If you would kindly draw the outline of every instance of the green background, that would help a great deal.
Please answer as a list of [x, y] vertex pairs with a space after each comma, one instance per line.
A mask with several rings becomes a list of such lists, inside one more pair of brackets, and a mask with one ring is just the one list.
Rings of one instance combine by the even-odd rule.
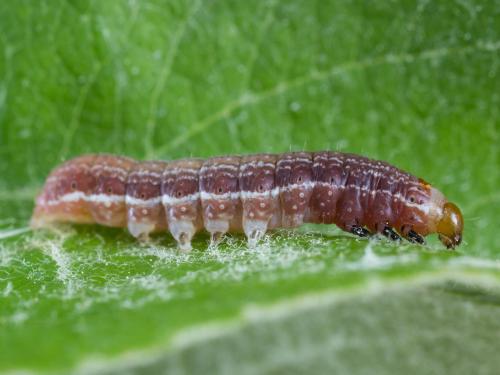
[[[157, 372], [165, 368], [170, 373], [292, 373], [333, 371], [352, 373], [420, 372], [494, 373], [499, 367], [500, 246], [498, 242], [500, 101], [500, 1], [490, 1], [180, 1], [1, 1], [0, 15], [0, 372]], [[355, 152], [392, 163], [428, 180], [462, 208], [465, 219], [464, 244], [454, 252], [446, 251], [434, 237], [424, 247], [354, 239], [331, 226], [308, 226], [298, 231], [273, 233], [256, 249], [248, 251], [242, 236], [232, 236], [217, 249], [207, 248], [207, 235], [197, 236], [192, 254], [179, 254], [171, 237], [159, 234], [150, 244], [139, 244], [122, 230], [65, 226], [53, 234], [26, 230], [36, 194], [50, 170], [62, 161], [85, 152], [113, 152], [141, 159], [171, 159], [190, 156], [325, 149]]]

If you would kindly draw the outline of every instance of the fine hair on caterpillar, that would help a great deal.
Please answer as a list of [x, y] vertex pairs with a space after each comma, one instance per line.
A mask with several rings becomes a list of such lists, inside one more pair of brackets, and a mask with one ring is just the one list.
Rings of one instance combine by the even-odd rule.
[[127, 157], [102, 154], [84, 155], [65, 162], [51, 172], [41, 193], [37, 198], [31, 224], [35, 228], [49, 226], [57, 222], [94, 223], [112, 227], [126, 227], [135, 238], [146, 239], [152, 232], [169, 231], [183, 250], [191, 250], [191, 241], [196, 232], [205, 229], [210, 233], [212, 243], [218, 243], [226, 232], [243, 232], [248, 237], [248, 246], [253, 247], [269, 229], [298, 227], [304, 223], [335, 224], [342, 229], [363, 238], [378, 233], [396, 241], [403, 239], [422, 244], [428, 234], [437, 233], [442, 243], [450, 249], [461, 244], [463, 228], [462, 214], [456, 205], [448, 201], [442, 193], [428, 183], [387, 163], [348, 153], [324, 151], [319, 152], [294, 152], [279, 154], [232, 155], [202, 159], [193, 158], [170, 161], [136, 161]]

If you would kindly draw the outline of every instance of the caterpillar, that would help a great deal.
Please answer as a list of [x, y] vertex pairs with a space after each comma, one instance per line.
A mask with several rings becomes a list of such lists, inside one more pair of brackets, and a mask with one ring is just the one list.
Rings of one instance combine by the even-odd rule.
[[250, 247], [254, 247], [269, 229], [297, 227], [304, 223], [335, 224], [343, 230], [362, 237], [380, 234], [394, 241], [405, 239], [422, 245], [427, 234], [438, 233], [440, 241], [448, 248], [454, 248], [462, 242], [463, 218], [458, 207], [447, 200], [441, 192], [426, 182], [385, 162], [347, 153], [323, 151], [212, 157], [206, 160], [194, 158], [171, 161], [137, 161], [127, 157], [104, 154], [83, 155], [67, 161], [52, 171], [36, 201], [31, 223], [33, 228], [46, 227], [58, 222], [93, 223], [113, 227], [127, 227], [131, 235], [139, 239], [147, 239], [150, 233], [169, 230], [182, 250], [190, 250], [192, 237], [203, 228], [210, 233], [212, 243], [218, 243], [226, 232], [245, 232]]

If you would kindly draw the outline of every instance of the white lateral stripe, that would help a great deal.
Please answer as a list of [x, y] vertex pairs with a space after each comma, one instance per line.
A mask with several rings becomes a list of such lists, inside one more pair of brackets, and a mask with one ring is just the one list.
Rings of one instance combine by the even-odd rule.
[[83, 192], [77, 191], [78, 192], [73, 192], [62, 196], [58, 199], [47, 201], [48, 206], [49, 205], [55, 205], [64, 202], [75, 202], [81, 200], [86, 200], [86, 196]]
[[149, 199], [143, 199], [132, 197], [133, 196], [126, 195], [125, 201], [127, 205], [131, 205], [144, 206], [151, 207], [159, 204], [163, 201], [161, 196], [154, 197]]
[[202, 191], [200, 195], [201, 199], [204, 200], [236, 200], [240, 198], [240, 192], [230, 192], [219, 194]]
[[[374, 196], [378, 194], [388, 195], [392, 200], [401, 202], [407, 207], [412, 207], [427, 214], [440, 209], [431, 201], [427, 201], [422, 204], [415, 202], [410, 202], [408, 198], [400, 193], [392, 193], [391, 191], [382, 189], [372, 190], [364, 186], [360, 186], [353, 184], [339, 186], [328, 182], [319, 182], [308, 181], [300, 184], [292, 184], [281, 187], [283, 188], [276, 187], [269, 191], [259, 192], [249, 191], [231, 192], [219, 194], [204, 192], [198, 192], [182, 197], [178, 198], [174, 196], [166, 195], [159, 196], [148, 199], [141, 199], [126, 195], [91, 194], [87, 196], [84, 192], [78, 191], [74, 191], [64, 195], [57, 199], [45, 201], [41, 201], [39, 204], [51, 206], [63, 203], [72, 203], [80, 201], [107, 205], [124, 202], [128, 205], [132, 205], [150, 207], [162, 203], [165, 205], [176, 205], [194, 202], [199, 199], [206, 200], [268, 199], [277, 197], [281, 191], [290, 191], [296, 189], [312, 189], [316, 186], [328, 187], [333, 190], [342, 190], [353, 189]], [[418, 190], [418, 184], [408, 187], [407, 191], [411, 191]]]
[[269, 191], [259, 192], [246, 191], [242, 191], [240, 195], [242, 200], [247, 199], [270, 198], [268, 197], [270, 197], [274, 198], [278, 196], [280, 191], [279, 187], [276, 187]]
[[163, 205], [175, 205], [182, 204], [190, 202], [193, 202], [199, 199], [200, 195], [199, 193], [194, 193], [189, 195], [187, 195], [179, 198], [171, 196], [166, 194], [162, 196], [162, 201]]
[[83, 201], [95, 203], [120, 203], [125, 201], [125, 196], [121, 195], [92, 194], [87, 196], [85, 193], [78, 191], [63, 195], [59, 199], [47, 201], [47, 205], [56, 205], [62, 203], [68, 203], [80, 201]]
[[123, 195], [115, 195], [97, 194], [94, 194], [87, 196], [87, 201], [89, 201], [95, 203], [108, 203], [106, 202], [113, 203], [120, 203], [125, 201], [125, 196]]
[[281, 188], [282, 191], [288, 191], [298, 189], [312, 189], [315, 187], [316, 183], [312, 181], [306, 181], [308, 182], [299, 183], [301, 184], [298, 183], [286, 185], [282, 187]]

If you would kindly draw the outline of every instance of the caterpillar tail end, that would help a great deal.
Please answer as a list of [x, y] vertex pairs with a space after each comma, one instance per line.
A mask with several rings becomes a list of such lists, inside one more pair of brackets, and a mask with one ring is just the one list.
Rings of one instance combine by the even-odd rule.
[[41, 213], [35, 207], [35, 211], [31, 217], [29, 224], [30, 228], [34, 229], [38, 229], [46, 227], [48, 223], [47, 222]]
[[55, 220], [51, 214], [45, 198], [45, 193], [43, 192], [38, 195], [35, 201], [35, 206], [29, 224], [30, 228], [35, 229], [50, 227]]
[[54, 226], [55, 224], [67, 222], [71, 223], [88, 224], [94, 223], [94, 220], [81, 193], [66, 194], [65, 196], [59, 196], [55, 195], [53, 186], [47, 183], [43, 190], [36, 198], [32, 216], [30, 220], [30, 225], [31, 229], [49, 228]]

